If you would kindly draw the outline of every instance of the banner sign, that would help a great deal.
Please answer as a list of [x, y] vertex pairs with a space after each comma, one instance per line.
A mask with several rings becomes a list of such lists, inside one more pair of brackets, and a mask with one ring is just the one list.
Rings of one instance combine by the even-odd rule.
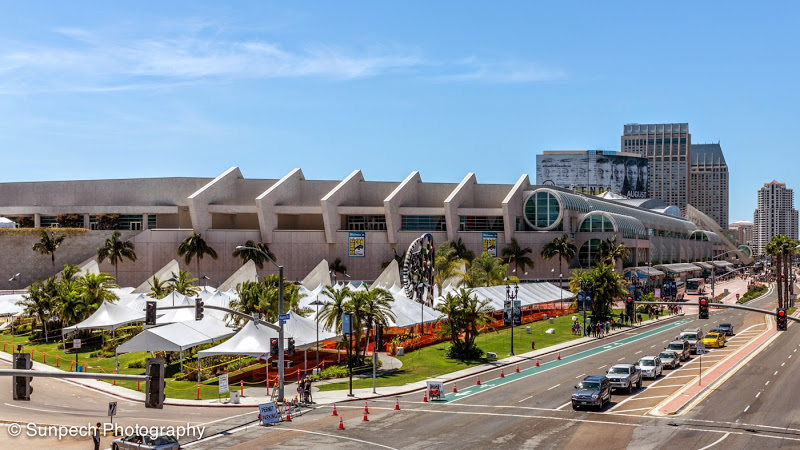
[[351, 317], [352, 317], [350, 313], [343, 313], [342, 316], [342, 333], [345, 334], [351, 334], [352, 332]]
[[[511, 325], [511, 300], [504, 300], [504, 312], [503, 317], [504, 321], [504, 325]], [[514, 325], [521, 325], [521, 300], [514, 300]]]
[[445, 400], [446, 396], [444, 388], [444, 382], [437, 380], [426, 380], [426, 384], [427, 398], [431, 400]]
[[219, 384], [219, 394], [229, 393], [228, 374], [223, 374], [221, 375], [220, 375], [218, 380]]
[[591, 151], [584, 153], [548, 153], [537, 155], [536, 185], [551, 184], [591, 195], [598, 195], [608, 191], [631, 198], [646, 198], [648, 183], [648, 159], [631, 155], [606, 154], [596, 151]]
[[280, 416], [277, 411], [276, 404], [273, 402], [258, 405], [260, 418], [263, 425], [280, 422]]
[[497, 257], [497, 232], [483, 232], [482, 235], [483, 248], [483, 252], [487, 252], [493, 257]]
[[350, 231], [349, 234], [349, 257], [365, 257], [365, 232], [358, 232]]

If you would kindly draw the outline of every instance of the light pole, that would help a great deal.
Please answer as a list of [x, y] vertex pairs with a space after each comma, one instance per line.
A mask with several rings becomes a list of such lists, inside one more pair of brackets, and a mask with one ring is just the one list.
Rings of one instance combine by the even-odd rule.
[[318, 294], [315, 301], [309, 304], [316, 306], [316, 366], [314, 367], [318, 368], [319, 366], [319, 305], [325, 305], [325, 302], [320, 302]]
[[8, 280], [11, 285], [12, 289], [12, 295], [15, 294], [14, 283], [19, 280], [19, 278], [21, 274], [20, 273], [16, 273], [13, 277]]
[[515, 355], [514, 350], [514, 325], [516, 316], [515, 305], [516, 300], [518, 296], [519, 285], [515, 282], [513, 289], [511, 285], [506, 284], [506, 299], [510, 302], [511, 320], [511, 348], [510, 355], [513, 356]]
[[176, 283], [178, 281], [174, 276], [166, 280], [172, 283], [172, 306], [175, 306], [174, 299], [175, 301], [175, 297]]
[[200, 278], [204, 281], [204, 289], [205, 287], [206, 289], [208, 280], [210, 280], [210, 277], [206, 276], [208, 275], [204, 275]]
[[[711, 285], [712, 295], [711, 302], [716, 302], [715, 291], [715, 290], [716, 267], [715, 267], [712, 262], [713, 269], [711, 281]], [[737, 252], [740, 250], [732, 250], [725, 252], [711, 258], [712, 261], [721, 257], [729, 253]]]
[[[259, 248], [243, 246], [236, 246], [236, 250], [254, 250], [259, 252], [267, 258], [271, 263], [277, 267], [279, 271], [278, 288], [278, 312], [281, 316], [284, 312], [284, 269], [282, 265], [278, 265], [266, 252]], [[284, 326], [283, 321], [278, 320], [280, 327], [278, 341], [278, 359], [279, 397], [283, 402], [284, 398]]]

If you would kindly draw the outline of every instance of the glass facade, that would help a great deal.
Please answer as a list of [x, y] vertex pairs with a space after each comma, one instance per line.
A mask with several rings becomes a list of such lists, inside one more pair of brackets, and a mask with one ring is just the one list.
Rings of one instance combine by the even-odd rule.
[[346, 220], [347, 230], [354, 231], [386, 231], [387, 229], [385, 215], [365, 215], [361, 216], [346, 216]]
[[438, 216], [414, 215], [401, 215], [401, 231], [446, 231], [446, 221], [444, 215]]
[[527, 221], [536, 229], [554, 229], [558, 224], [561, 214], [561, 206], [556, 196], [550, 192], [546, 191], [537, 191], [528, 198], [524, 206], [524, 214]]
[[578, 231], [581, 232], [614, 232], [614, 226], [610, 219], [603, 215], [599, 214], [594, 214], [586, 217], [581, 224]]
[[502, 216], [459, 216], [459, 231], [504, 231], [504, 222]]
[[595, 258], [598, 252], [601, 241], [600, 239], [591, 239], [582, 245], [578, 252], [578, 259], [579, 263], [582, 268], [588, 268], [592, 266]]

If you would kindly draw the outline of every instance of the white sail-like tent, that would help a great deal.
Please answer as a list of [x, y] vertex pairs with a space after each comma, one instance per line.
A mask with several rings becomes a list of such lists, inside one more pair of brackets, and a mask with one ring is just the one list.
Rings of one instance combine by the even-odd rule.
[[24, 294], [21, 293], [17, 294], [0, 295], [0, 316], [11, 316], [15, 317], [20, 315], [23, 311], [23, 307], [18, 305], [17, 306], [17, 302], [22, 301]]
[[138, 312], [126, 307], [110, 303], [104, 301], [102, 305], [89, 317], [85, 320], [73, 326], [62, 329], [62, 336], [68, 333], [83, 329], [97, 329], [114, 330], [125, 325], [136, 322], [143, 322], [145, 318], [144, 312]]
[[395, 320], [389, 320], [391, 326], [402, 327], [407, 327], [420, 324], [420, 322], [425, 323], [435, 322], [441, 316], [440, 312], [418, 302], [412, 300], [406, 297], [402, 292], [394, 295], [391, 304], [391, 310], [395, 317]]
[[[290, 310], [290, 319], [284, 324], [284, 336], [291, 337], [295, 340], [295, 348], [303, 350], [313, 347], [317, 342], [317, 324], [316, 320], [303, 317]], [[320, 325], [319, 330], [319, 342], [330, 340], [340, 340], [342, 336], [338, 336], [334, 333]]]
[[[550, 283], [521, 283], [519, 287], [517, 300], [519, 300], [522, 307], [564, 301], [570, 302], [575, 295], [569, 291], [564, 290]], [[490, 308], [496, 311], [502, 311], [504, 307], [504, 303], [506, 296], [506, 285], [498, 285], [500, 286], [480, 287], [472, 289], [472, 293], [481, 300], [488, 300]], [[444, 294], [452, 293], [456, 292], [456, 288], [449, 287], [444, 289]], [[435, 300], [434, 304], [438, 305], [442, 302], [442, 298], [440, 297]]]
[[218, 355], [245, 355], [257, 357], [270, 352], [270, 339], [278, 337], [278, 332], [262, 324], [257, 324], [252, 321], [248, 321], [235, 335], [226, 341], [214, 347], [204, 350], [198, 351], [198, 358], [201, 358]]

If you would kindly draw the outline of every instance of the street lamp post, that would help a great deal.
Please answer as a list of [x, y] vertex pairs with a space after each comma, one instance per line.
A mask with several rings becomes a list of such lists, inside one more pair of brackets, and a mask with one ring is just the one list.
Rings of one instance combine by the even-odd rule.
[[21, 274], [19, 273], [17, 273], [8, 280], [11, 285], [12, 289], [12, 295], [16, 293], [15, 292], [14, 285], [16, 281], [18, 281]]
[[175, 297], [176, 283], [178, 281], [174, 276], [166, 280], [172, 283], [172, 306], [175, 306], [174, 299], [175, 301]]
[[204, 275], [200, 278], [204, 281], [204, 289], [205, 287], [206, 289], [208, 280], [210, 280], [210, 277], [206, 276], [208, 275]]
[[510, 355], [513, 356], [515, 355], [514, 350], [514, 327], [516, 314], [515, 307], [515, 302], [518, 296], [519, 285], [515, 282], [512, 290], [511, 285], [506, 285], [506, 299], [510, 302], [511, 330], [511, 348]]
[[314, 367], [319, 368], [319, 306], [325, 304], [325, 302], [319, 302], [319, 297], [317, 294], [315, 301], [309, 304], [316, 306], [316, 366]]
[[[254, 250], [259, 252], [267, 258], [271, 263], [277, 267], [279, 271], [278, 290], [278, 312], [281, 316], [284, 312], [284, 269], [282, 265], [278, 265], [266, 252], [259, 248], [242, 246], [241, 245], [236, 247], [237, 250]], [[279, 325], [280, 327], [278, 341], [278, 366], [279, 390], [278, 395], [282, 402], [284, 399], [284, 332], [284, 326], [283, 322], [279, 320]]]
[[[716, 267], [713, 267], [713, 269], [711, 280], [711, 286], [712, 296], [711, 301], [712, 303], [716, 301], [715, 292]], [[729, 253], [737, 252], [740, 250], [730, 250], [713, 257], [712, 256], [712, 261], [721, 257]], [[713, 262], [712, 265], [713, 266]]]

